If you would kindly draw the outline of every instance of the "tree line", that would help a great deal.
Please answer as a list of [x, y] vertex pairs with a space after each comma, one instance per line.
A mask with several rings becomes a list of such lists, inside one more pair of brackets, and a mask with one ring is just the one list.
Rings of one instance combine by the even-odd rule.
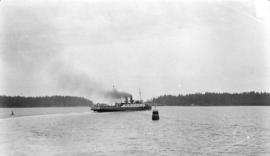
[[233, 93], [213, 93], [209, 92], [203, 93], [199, 93], [183, 95], [176, 95], [178, 96], [170, 95], [166, 95], [160, 96], [156, 98], [153, 98], [151, 102], [158, 104], [156, 105], [169, 106], [270, 106], [270, 93], [262, 92], [255, 92], [251, 91], [253, 92]]
[[93, 104], [93, 102], [92, 101], [82, 97], [66, 96], [49, 96], [37, 97], [33, 97], [13, 96], [0, 96], [0, 107], [4, 108], [9, 107], [61, 107], [88, 106], [92, 106]]

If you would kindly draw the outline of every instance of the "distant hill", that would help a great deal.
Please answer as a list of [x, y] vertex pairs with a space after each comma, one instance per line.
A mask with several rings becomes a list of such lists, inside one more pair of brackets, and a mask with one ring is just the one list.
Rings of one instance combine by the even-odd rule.
[[35, 97], [31, 97], [11, 96], [0, 96], [0, 107], [4, 108], [11, 107], [66, 107], [85, 106], [89, 106], [93, 105], [93, 102], [92, 101], [82, 97], [64, 96], [53, 96]]
[[257, 92], [245, 92], [243, 93], [200, 93], [184, 95], [172, 96], [174, 95], [165, 95], [157, 97], [158, 98], [153, 98], [152, 102], [156, 103], [157, 105], [168, 106], [270, 106], [270, 93], [264, 93], [266, 92], [261, 93]]

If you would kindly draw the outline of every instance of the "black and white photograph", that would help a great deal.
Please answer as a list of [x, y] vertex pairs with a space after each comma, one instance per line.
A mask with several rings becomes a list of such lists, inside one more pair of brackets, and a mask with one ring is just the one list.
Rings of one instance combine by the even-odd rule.
[[0, 0], [0, 156], [270, 156], [270, 0]]

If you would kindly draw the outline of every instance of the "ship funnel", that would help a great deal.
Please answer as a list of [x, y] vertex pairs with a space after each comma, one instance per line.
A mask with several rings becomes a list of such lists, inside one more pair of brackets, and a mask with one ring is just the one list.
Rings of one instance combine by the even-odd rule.
[[128, 97], [126, 95], [125, 100], [126, 105], [128, 102]]
[[130, 103], [132, 104], [134, 101], [132, 96], [130, 96]]

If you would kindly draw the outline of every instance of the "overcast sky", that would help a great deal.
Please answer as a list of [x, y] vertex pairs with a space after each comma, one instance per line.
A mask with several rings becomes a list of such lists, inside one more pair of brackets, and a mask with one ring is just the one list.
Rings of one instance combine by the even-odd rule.
[[64, 95], [79, 95], [98, 100], [96, 90], [102, 90], [111, 89], [113, 84], [120, 90], [130, 92], [137, 98], [139, 87], [145, 100], [155, 96], [166, 94], [182, 94], [198, 92], [229, 92], [258, 91], [270, 91], [270, 60], [269, 1], [263, 0], [230, 0], [225, 1], [211, 0], [174, 0], [146, 0], [142, 1], [132, 0], [83, 0], [79, 1], [67, 0], [1, 0], [0, 5], [0, 94], [11, 95], [38, 96], [59, 94]]

